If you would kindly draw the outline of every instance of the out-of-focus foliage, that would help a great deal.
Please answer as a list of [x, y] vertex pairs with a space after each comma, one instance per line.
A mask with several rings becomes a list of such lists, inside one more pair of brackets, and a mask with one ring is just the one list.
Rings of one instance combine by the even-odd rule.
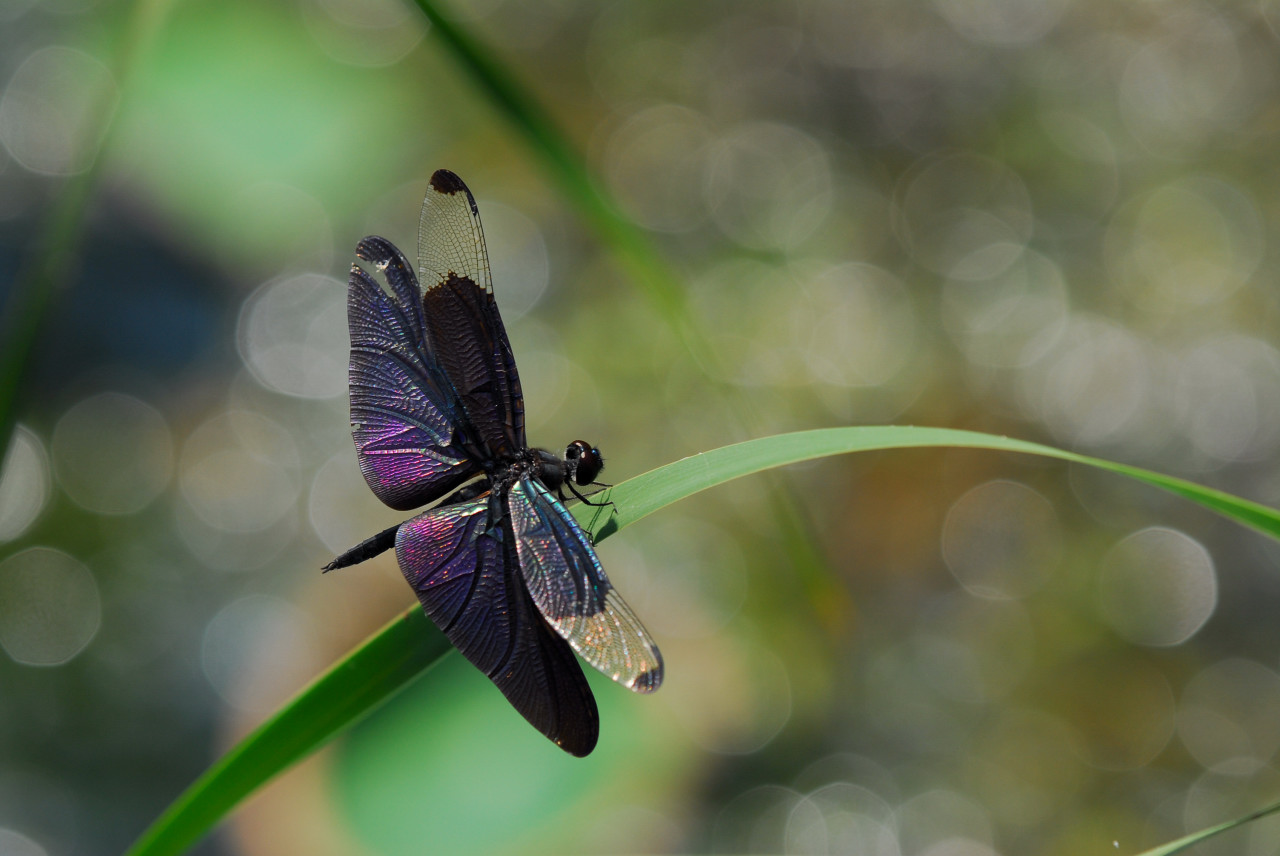
[[[128, 856], [179, 856], [204, 837], [248, 796], [377, 710], [452, 652], [447, 639], [416, 603], [337, 662], [227, 752], [176, 799], [128, 851]], [[848, 453], [923, 448], [969, 448], [1035, 454], [1118, 473], [1184, 497], [1273, 538], [1280, 538], [1280, 511], [1175, 477], [1016, 439], [946, 428], [889, 425], [885, 426], [849, 426], [793, 432], [756, 439], [683, 458], [613, 486], [607, 486], [573, 510], [596, 545], [628, 525], [685, 498], [762, 470]], [[1280, 801], [1250, 813], [1203, 829], [1143, 853], [1147, 856], [1176, 853], [1208, 838], [1280, 811]], [[428, 747], [427, 756], [439, 758], [439, 747]], [[397, 737], [388, 743], [397, 747], [404, 742]]]
[[[83, 0], [21, 0], [0, 8], [0, 289], [8, 289], [40, 212], [94, 153], [86, 119], [101, 98], [120, 98], [78, 272], [34, 354], [0, 490], [0, 845], [45, 854], [119, 852], [219, 751], [411, 599], [391, 557], [321, 578], [328, 557], [400, 518], [370, 496], [356, 468], [345, 416], [344, 276], [357, 238], [378, 232], [411, 252], [424, 179], [440, 165], [459, 172], [480, 196], [498, 294], [525, 384], [531, 440], [555, 448], [580, 435], [602, 445], [614, 480], [742, 436], [713, 387], [729, 386], [776, 430], [876, 422], [943, 424], [1026, 437], [1187, 477], [1274, 505], [1279, 496], [1280, 378], [1273, 254], [1279, 9], [1263, 4], [1056, 2], [459, 3], [455, 13], [536, 91], [613, 194], [687, 277], [691, 310], [727, 369], [710, 378], [634, 290], [410, 8], [387, 0], [178, 3], [124, 92], [110, 78], [111, 41], [126, 6]], [[1262, 805], [1280, 790], [1279, 552], [1260, 537], [1149, 490], [1063, 465], [957, 450], [897, 453], [796, 468], [787, 478], [842, 597], [815, 603], [780, 547], [763, 480], [739, 482], [630, 528], [600, 548], [613, 579], [662, 644], [670, 676], [661, 693], [641, 699], [601, 681], [602, 745], [588, 760], [568, 759], [528, 729], [483, 678], [454, 657], [331, 751], [289, 773], [243, 809], [207, 852], [855, 852], [939, 856], [1136, 851]], [[1280, 835], [1272, 819], [1201, 846], [1202, 853], [1272, 852]]]

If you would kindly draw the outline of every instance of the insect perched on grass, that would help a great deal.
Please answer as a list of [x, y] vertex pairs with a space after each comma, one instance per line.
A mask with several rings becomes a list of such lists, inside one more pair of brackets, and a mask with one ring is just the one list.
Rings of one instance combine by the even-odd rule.
[[366, 237], [355, 253], [385, 277], [387, 290], [355, 264], [349, 278], [351, 423], [360, 467], [373, 494], [395, 510], [438, 505], [355, 546], [326, 566], [326, 571], [362, 562], [394, 546], [401, 570], [428, 614], [464, 656], [485, 673], [530, 723], [567, 752], [584, 757], [596, 746], [599, 727], [597, 705], [573, 652], [614, 680], [638, 692], [650, 693], [661, 684], [664, 664], [651, 637], [611, 585], [588, 538], [561, 501], [565, 489], [586, 501], [577, 488], [592, 485], [604, 464], [598, 449], [581, 440], [568, 444], [563, 457], [526, 445], [522, 391], [512, 352], [493, 294], [487, 252], [476, 203], [467, 187], [452, 171], [440, 170], [432, 175], [420, 217], [417, 277], [400, 251], [384, 238]]

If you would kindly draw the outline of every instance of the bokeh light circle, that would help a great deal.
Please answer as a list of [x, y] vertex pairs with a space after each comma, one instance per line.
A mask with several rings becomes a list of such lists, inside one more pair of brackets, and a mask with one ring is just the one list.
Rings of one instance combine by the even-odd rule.
[[1043, 495], [1017, 482], [996, 480], [974, 488], [954, 503], [948, 511], [942, 534], [942, 554], [949, 570], [970, 593], [984, 598], [1021, 598], [1039, 588], [1057, 566], [1062, 554], [1062, 539], [1057, 516], [1051, 504]]
[[167, 487], [173, 472], [173, 441], [167, 421], [155, 408], [133, 396], [116, 392], [104, 392], [87, 398], [70, 407], [57, 422], [51, 444], [55, 472], [60, 485], [76, 503], [99, 514], [121, 515], [134, 513], [146, 507]]
[[946, 789], [936, 788], [915, 795], [897, 806], [896, 815], [900, 831], [900, 839], [904, 853], [933, 854], [938, 847], [940, 853], [947, 853], [949, 847], [958, 854], [966, 852], [958, 847], [962, 842], [970, 846], [988, 846], [993, 839], [991, 819], [985, 808], [961, 792]]
[[882, 798], [866, 788], [849, 782], [835, 782], [816, 789], [795, 804], [787, 818], [784, 834], [786, 854], [865, 854], [869, 856], [900, 856], [894, 811]]
[[12, 829], [0, 827], [0, 853], [4, 856], [47, 856], [48, 851], [33, 840]]
[[1268, 342], [1239, 335], [1226, 335], [1195, 344], [1182, 354], [1178, 363], [1173, 398], [1180, 432], [1200, 453], [1217, 462], [1271, 460], [1280, 444], [1280, 352]]
[[1029, 414], [1043, 421], [1059, 441], [1083, 447], [1130, 442], [1152, 449], [1175, 429], [1172, 421], [1161, 409], [1166, 402], [1158, 395], [1156, 382], [1162, 368], [1158, 353], [1132, 331], [1110, 319], [1075, 315], [1052, 350], [1029, 367], [1019, 378], [1019, 393]]
[[360, 67], [377, 67], [390, 65], [402, 59], [415, 48], [427, 32], [428, 24], [424, 16], [415, 13], [408, 7], [394, 0], [302, 0], [299, 4], [308, 33], [320, 48], [337, 61]]
[[248, 595], [225, 606], [210, 620], [204, 632], [201, 649], [201, 661], [206, 678], [221, 698], [231, 706], [245, 711], [268, 712], [284, 700], [279, 686], [265, 687], [255, 685], [254, 672], [265, 668], [278, 676], [287, 671], [294, 662], [309, 656], [313, 641], [309, 620], [299, 609], [278, 598], [267, 595]]
[[1225, 762], [1245, 758], [1260, 762], [1269, 760], [1280, 747], [1280, 674], [1258, 662], [1239, 658], [1231, 658], [1207, 665], [1187, 683], [1180, 700], [1177, 718], [1179, 737], [1187, 750], [1204, 769], [1211, 769]]
[[802, 352], [805, 363], [815, 380], [839, 386], [876, 386], [890, 382], [907, 364], [915, 350], [917, 321], [910, 296], [900, 280], [881, 268], [861, 263], [846, 263], [825, 268], [804, 283], [804, 300], [792, 299], [790, 328], [796, 348]]
[[814, 138], [791, 126], [768, 122], [752, 122], [735, 127], [710, 144], [710, 164], [704, 193], [714, 221], [728, 237], [746, 247], [767, 250], [793, 249], [812, 234], [829, 215], [833, 201], [831, 168], [825, 151]]
[[50, 464], [43, 444], [35, 434], [19, 424], [15, 429], [7, 452], [0, 466], [0, 542], [13, 540], [21, 536], [39, 517], [50, 499]]
[[1030, 196], [1024, 181], [1006, 165], [974, 153], [948, 153], [924, 158], [900, 180], [895, 215], [895, 230], [914, 259], [928, 269], [958, 279], [990, 279], [1015, 262], [1035, 230]]
[[179, 481], [183, 496], [191, 509], [208, 526], [216, 530], [245, 533], [266, 530], [292, 509], [299, 490], [296, 474], [298, 463], [296, 445], [290, 434], [276, 423], [257, 413], [246, 411], [232, 411], [215, 416], [196, 429], [185, 442], [180, 462]]
[[347, 332], [346, 287], [334, 278], [317, 274], [301, 274], [272, 280], [253, 293], [245, 302], [240, 315], [238, 341], [241, 357], [256, 379], [268, 388], [301, 398], [332, 398], [346, 392]]
[[0, 561], [0, 646], [14, 661], [31, 666], [56, 666], [68, 662], [83, 650], [97, 633], [101, 622], [101, 606], [97, 583], [87, 567], [64, 552], [46, 547], [32, 547]]
[[715, 852], [727, 854], [748, 853], [785, 853], [785, 830], [792, 811], [804, 796], [790, 788], [767, 784], [758, 786], [739, 794], [724, 804], [715, 820], [712, 833]]
[[36, 51], [26, 58], [13, 74], [0, 98], [0, 141], [15, 161], [33, 172], [55, 175], [67, 175], [85, 171], [95, 158], [110, 106], [116, 95], [113, 77], [105, 65], [83, 51], [61, 46], [49, 46]]
[[1007, 46], [1025, 46], [1041, 39], [1057, 22], [1068, 4], [1068, 0], [934, 0], [934, 6], [962, 36], [977, 43]]
[[668, 232], [685, 232], [698, 226], [708, 215], [702, 201], [691, 189], [702, 186], [706, 182], [707, 149], [712, 137], [706, 118], [688, 108], [676, 105], [658, 105], [632, 115], [609, 139], [605, 153], [605, 170], [611, 188], [629, 215], [646, 228]]
[[1102, 617], [1119, 635], [1138, 644], [1161, 647], [1181, 644], [1195, 634], [1211, 616], [1217, 603], [1217, 582], [1214, 564], [1207, 550], [1197, 541], [1179, 531], [1162, 527], [1151, 527], [1129, 535], [1109, 551], [1101, 562], [1098, 583], [1098, 602]]
[[[1237, 818], [1253, 812], [1280, 789], [1280, 770], [1266, 762], [1245, 758], [1239, 758], [1219, 764], [1203, 773], [1185, 788], [1182, 800], [1182, 821], [1186, 832], [1207, 829], [1227, 818]], [[1264, 818], [1261, 822], [1249, 824], [1250, 840], [1247, 847], [1241, 837], [1220, 836], [1201, 843], [1194, 848], [1207, 856], [1266, 856], [1275, 852], [1278, 839], [1276, 827]]]
[[1249, 93], [1238, 41], [1231, 24], [1209, 5], [1188, 5], [1162, 18], [1161, 26], [1151, 28], [1149, 39], [1132, 50], [1118, 82], [1118, 104], [1120, 115], [1128, 129], [1149, 149], [1167, 156], [1185, 155], [1228, 124]]
[[1242, 287], [1258, 266], [1265, 251], [1265, 233], [1255, 204], [1243, 190], [1218, 178], [1189, 175], [1175, 180], [1129, 200], [1109, 223], [1104, 244], [1108, 272], [1123, 294], [1142, 310], [1161, 316], [1198, 311], [1220, 302]]
[[1010, 599], [976, 598], [965, 592], [953, 591], [934, 598], [919, 611], [908, 647], [913, 678], [939, 696], [972, 705], [991, 704], [1010, 696], [1033, 665], [1036, 634], [1033, 622], [1024, 606]]
[[944, 286], [942, 297], [943, 320], [948, 332], [969, 361], [978, 365], [1002, 368], [1024, 367], [1044, 356], [1057, 342], [1066, 328], [1069, 317], [1069, 294], [1061, 269], [1053, 260], [1037, 252], [1026, 250], [1011, 264], [994, 276], [983, 279], [950, 277]]

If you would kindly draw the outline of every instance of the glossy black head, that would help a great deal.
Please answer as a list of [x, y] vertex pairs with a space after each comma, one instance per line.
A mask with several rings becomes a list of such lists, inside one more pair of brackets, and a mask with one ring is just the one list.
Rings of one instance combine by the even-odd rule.
[[567, 473], [579, 487], [592, 484], [604, 467], [603, 458], [599, 450], [585, 441], [578, 440], [571, 443], [566, 449], [564, 458]]

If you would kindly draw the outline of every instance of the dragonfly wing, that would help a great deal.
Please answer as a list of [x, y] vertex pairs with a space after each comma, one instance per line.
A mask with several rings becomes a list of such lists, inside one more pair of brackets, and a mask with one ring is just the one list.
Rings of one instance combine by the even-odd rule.
[[648, 693], [658, 688], [663, 678], [663, 660], [650, 635], [610, 583], [587, 536], [560, 500], [538, 481], [525, 476], [512, 487], [508, 501], [520, 569], [532, 599], [544, 617], [583, 659], [607, 676], [633, 690]]
[[426, 612], [462, 654], [490, 678], [513, 706], [536, 728], [571, 754], [585, 757], [596, 745], [599, 724], [596, 704], [581, 669], [568, 644], [548, 628], [531, 601], [515, 568], [515, 556], [509, 533], [491, 527], [497, 499], [487, 496], [427, 511], [402, 525], [396, 538], [396, 552], [402, 572], [418, 596]]
[[469, 458], [456, 423], [457, 404], [441, 372], [426, 349], [423, 314], [416, 280], [401, 252], [383, 238], [369, 237], [360, 242], [356, 253], [384, 274], [390, 287], [390, 295], [358, 265], [351, 268], [348, 293], [348, 316], [351, 341], [349, 372], [352, 432], [361, 469], [373, 493], [387, 505], [401, 510], [419, 507], [439, 498], [481, 469]]
[[422, 287], [426, 340], [461, 405], [470, 431], [483, 446], [482, 454], [490, 458], [505, 458], [525, 448], [524, 407], [520, 383], [511, 347], [493, 295], [487, 250], [476, 203], [466, 185], [454, 173], [439, 169], [432, 177], [424, 199], [419, 228], [419, 276]]

